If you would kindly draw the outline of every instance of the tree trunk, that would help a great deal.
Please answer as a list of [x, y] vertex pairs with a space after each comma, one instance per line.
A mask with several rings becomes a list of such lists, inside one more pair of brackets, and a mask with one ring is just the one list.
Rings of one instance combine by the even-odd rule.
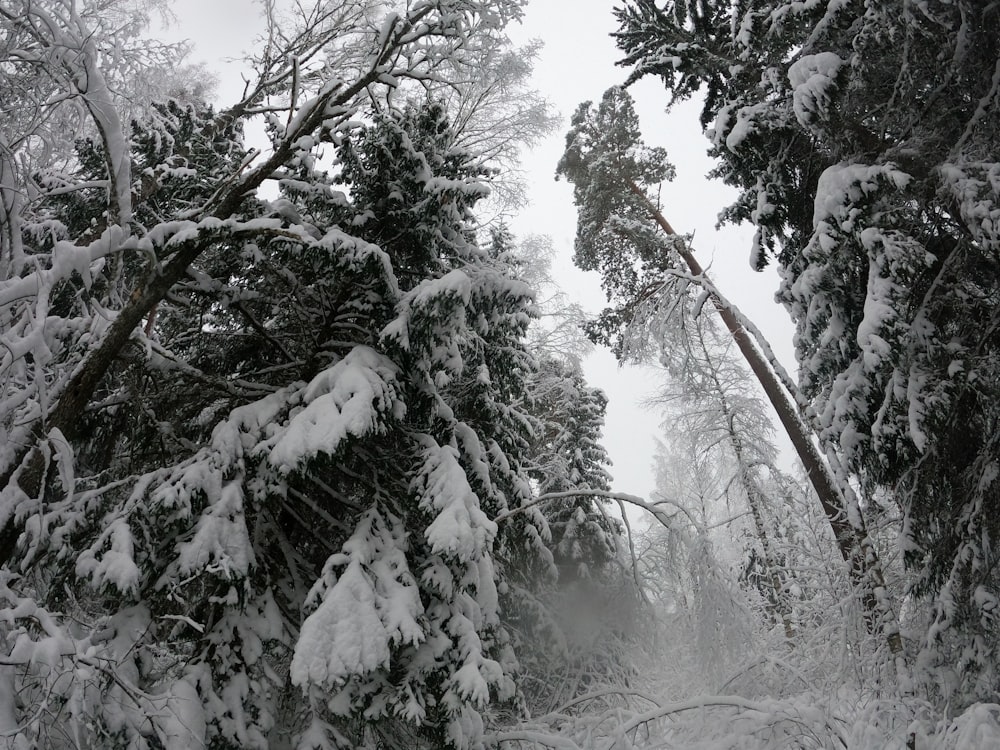
[[[706, 287], [714, 306], [775, 410], [781, 424], [792, 443], [822, 506], [842, 556], [849, 567], [850, 578], [857, 590], [869, 632], [881, 633], [894, 657], [902, 654], [902, 643], [897, 620], [888, 598], [880, 562], [867, 532], [862, 514], [856, 504], [850, 505], [812, 439], [812, 434], [769, 364], [760, 352], [728, 302], [723, 300], [712, 288]], [[629, 189], [644, 203], [659, 226], [669, 236], [678, 236], [661, 212], [635, 183], [629, 183]], [[678, 251], [692, 275], [707, 279], [703, 269], [687, 247], [679, 244]]]
[[[775, 603], [774, 611], [780, 617], [787, 640], [791, 642], [794, 638], [795, 630], [791, 620], [791, 609], [787, 595], [778, 572], [779, 566], [764, 523], [762, 511], [763, 502], [762, 493], [751, 467], [746, 460], [742, 438], [736, 431], [733, 414], [723, 386], [715, 370], [710, 370], [722, 415], [727, 424], [726, 433], [737, 462], [740, 480], [745, 492], [747, 503], [762, 550], [766, 577], [772, 589]], [[709, 360], [710, 356], [699, 329], [699, 341], [703, 355]]]

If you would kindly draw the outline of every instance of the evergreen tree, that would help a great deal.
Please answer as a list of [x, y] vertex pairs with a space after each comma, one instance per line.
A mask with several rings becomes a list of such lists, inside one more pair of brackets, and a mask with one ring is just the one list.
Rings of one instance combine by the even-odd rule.
[[564, 493], [569, 497], [549, 504], [546, 512], [552, 532], [555, 557], [563, 577], [589, 577], [588, 566], [605, 567], [615, 556], [617, 525], [595, 510], [595, 498], [588, 496], [572, 497], [572, 490], [610, 490], [610, 476], [604, 467], [611, 462], [600, 442], [607, 398], [600, 390], [588, 387], [579, 371], [556, 360], [543, 359], [532, 379], [532, 412], [541, 424], [536, 428], [530, 450], [534, 465], [530, 473], [538, 484], [538, 494]]
[[[516, 657], [508, 612], [514, 581], [554, 575], [546, 516], [533, 501], [532, 418], [526, 407], [534, 365], [524, 339], [533, 314], [533, 291], [475, 240], [474, 205], [488, 193], [480, 155], [458, 149], [443, 106], [434, 102], [388, 109], [367, 106], [366, 92], [452, 64], [518, 12], [518, 4], [461, 2], [416, 4], [406, 16], [343, 13], [339, 27], [308, 17], [284, 54], [267, 47], [257, 61], [261, 78], [241, 103], [222, 111], [174, 101], [149, 107], [126, 138], [106, 97], [92, 100], [98, 134], [80, 141], [62, 173], [40, 172], [34, 179], [49, 188], [4, 217], [3, 231], [20, 242], [0, 281], [5, 380], [0, 413], [4, 644], [10, 660], [0, 676], [0, 719], [16, 747], [280, 747], [473, 746], [504, 703], [516, 707]], [[241, 143], [241, 123], [259, 109], [267, 110], [271, 152], [258, 158]], [[324, 49], [357, 75], [352, 81], [326, 80], [309, 62]], [[69, 42], [86, 18], [57, 18], [46, 45]], [[74, 64], [99, 72], [101, 57], [85, 44]], [[34, 18], [35, 5], [2, 16], [14, 29]], [[280, 196], [267, 201], [254, 194], [264, 180], [277, 180]]]
[[599, 687], [611, 689], [626, 687], [633, 671], [631, 649], [636, 638], [639, 600], [629, 564], [623, 553], [622, 523], [611, 515], [601, 494], [610, 494], [610, 476], [604, 467], [611, 463], [600, 441], [607, 398], [600, 390], [587, 386], [578, 367], [550, 357], [543, 357], [529, 382], [529, 411], [536, 422], [529, 450], [529, 472], [544, 507], [550, 535], [548, 543], [556, 578], [531, 585], [531, 598], [538, 604], [513, 610], [525, 647], [519, 652], [524, 668], [524, 686], [530, 710], [536, 714], [555, 710], [562, 704]]
[[[610, 490], [609, 458], [601, 443], [607, 397], [600, 390], [587, 386], [576, 358], [588, 343], [575, 325], [580, 316], [575, 306], [567, 306], [548, 274], [549, 257], [535, 251], [546, 246], [542, 238], [532, 237], [520, 246], [503, 222], [490, 230], [489, 254], [536, 290], [536, 312], [556, 321], [534, 320], [527, 341], [537, 361], [527, 381], [523, 407], [532, 424], [526, 467], [544, 517], [545, 566], [538, 567], [541, 560], [512, 554], [505, 611], [515, 636], [514, 644], [521, 666], [518, 679], [529, 715], [544, 714], [600, 685], [612, 691], [624, 687], [632, 673], [630, 650], [636, 636], [637, 590], [621, 551], [622, 526], [605, 507]], [[516, 521], [512, 514], [503, 523]]]
[[839, 455], [871, 496], [884, 491], [897, 502], [904, 516], [904, 553], [915, 575], [913, 593], [932, 597], [933, 611], [923, 644], [923, 665], [959, 663], [955, 679], [932, 687], [951, 701], [993, 695], [999, 683], [995, 657], [985, 644], [995, 641], [998, 586], [995, 561], [997, 483], [998, 284], [996, 151], [1000, 109], [997, 102], [1000, 19], [993, 4], [964, 0], [907, 5], [888, 2], [701, 2], [626, 0], [618, 11], [618, 41], [633, 71], [630, 80], [657, 75], [676, 99], [705, 91], [702, 120], [720, 164], [716, 173], [741, 192], [723, 218], [757, 225], [752, 261], [758, 268], [774, 256], [783, 270], [780, 297], [795, 320], [800, 382], [827, 450]]

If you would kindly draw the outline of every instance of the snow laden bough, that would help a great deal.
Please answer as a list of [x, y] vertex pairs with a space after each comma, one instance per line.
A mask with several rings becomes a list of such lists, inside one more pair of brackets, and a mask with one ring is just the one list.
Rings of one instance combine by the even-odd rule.
[[[471, 485], [487, 486], [494, 509], [506, 507], [492, 477], [503, 464], [497, 449], [487, 450], [474, 429], [457, 419], [444, 399], [432, 407], [447, 426], [436, 436], [407, 427], [401, 439], [389, 441], [397, 470], [378, 479], [397, 491], [362, 499], [353, 518], [333, 518], [314, 501], [301, 498], [342, 544], [326, 561], [318, 580], [295, 593], [266, 566], [293, 551], [268, 549], [288, 534], [280, 528], [279, 507], [295, 503], [297, 479], [354, 451], [380, 451], [379, 441], [405, 427], [408, 411], [404, 396], [462, 376], [468, 318], [484, 326], [484, 316], [465, 310], [471, 298], [522, 293], [514, 308], [528, 304], [526, 290], [487, 271], [475, 280], [456, 270], [437, 283], [422, 284], [400, 302], [403, 314], [384, 329], [387, 339], [407, 338], [400, 352], [421, 350], [427, 380], [413, 385], [388, 355], [362, 344], [308, 382], [294, 384], [236, 409], [214, 428], [208, 445], [180, 464], [143, 475], [119, 501], [113, 488], [78, 493], [50, 507], [27, 530], [31, 550], [45, 548], [73, 558], [66, 542], [93, 526], [102, 530], [75, 559], [75, 574], [90, 582], [95, 595], [134, 603], [102, 621], [97, 634], [80, 639], [51, 617], [44, 621], [47, 635], [33, 636], [27, 622], [40, 614], [10, 593], [7, 614], [19, 689], [38, 696], [45, 686], [69, 686], [56, 693], [80, 712], [100, 714], [108, 732], [141, 735], [153, 732], [167, 748], [187, 747], [215, 736], [244, 747], [265, 747], [282, 718], [279, 698], [291, 686], [306, 692], [308, 709], [293, 722], [337, 744], [337, 718], [394, 716], [415, 728], [443, 722], [448, 743], [465, 747], [484, 731], [480, 712], [494, 699], [514, 696], [499, 616], [493, 549], [497, 531]], [[117, 682], [114, 716], [99, 686], [103, 662]], [[306, 616], [300, 625], [287, 609], [299, 596]], [[154, 683], [148, 694], [137, 686]]]
[[[4, 572], [0, 716], [13, 747], [354, 747], [378, 744], [469, 747], [479, 742], [494, 703], [514, 698], [514, 655], [499, 610], [507, 552], [544, 557], [545, 516], [530, 512], [499, 529], [490, 519], [530, 501], [531, 488], [524, 462], [531, 422], [519, 408], [532, 364], [523, 341], [533, 310], [530, 290], [475, 244], [471, 208], [486, 193], [475, 156], [451, 150], [446, 114], [435, 104], [388, 112], [369, 100], [414, 77], [428, 83], [443, 56], [460, 68], [472, 37], [488, 45], [519, 3], [415, 2], [405, 16], [360, 13], [301, 29], [295, 54], [266, 49], [245, 100], [218, 115], [203, 105], [165, 105], [124, 133], [81, 141], [67, 185], [17, 204], [5, 184], [0, 322], [3, 408], [0, 414]], [[270, 151], [258, 156], [240, 143], [240, 122], [285, 96], [285, 112], [269, 118]], [[71, 10], [62, 0], [40, 0], [0, 12], [0, 22], [46, 9]], [[344, 169], [332, 175], [317, 169], [320, 148], [333, 148]], [[265, 179], [278, 182], [282, 197], [268, 202], [254, 196]], [[329, 80], [333, 69], [357, 72], [356, 81]], [[84, 24], [88, 17], [63, 14], [52, 23]], [[314, 65], [330, 50], [344, 65]], [[100, 106], [94, 117], [102, 128], [114, 125]], [[49, 53], [59, 40], [34, 40]]]

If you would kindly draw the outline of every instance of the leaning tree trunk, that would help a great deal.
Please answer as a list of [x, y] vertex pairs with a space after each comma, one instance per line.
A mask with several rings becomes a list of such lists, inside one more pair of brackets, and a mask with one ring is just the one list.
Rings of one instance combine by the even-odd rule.
[[[813, 440], [812, 431], [806, 424], [772, 368], [755, 344], [730, 303], [722, 298], [711, 285], [706, 284], [706, 289], [713, 304], [773, 407], [801, 462], [818, 497], [841, 554], [848, 566], [851, 580], [856, 588], [869, 632], [880, 632], [901, 668], [902, 643], [897, 618], [889, 600], [881, 564], [856, 501], [840, 488], [829, 466], [823, 459]], [[670, 224], [641, 188], [629, 182], [629, 190], [640, 199], [662, 230], [671, 237], [679, 237]], [[688, 247], [678, 242], [678, 251], [692, 275], [708, 281], [704, 271]]]

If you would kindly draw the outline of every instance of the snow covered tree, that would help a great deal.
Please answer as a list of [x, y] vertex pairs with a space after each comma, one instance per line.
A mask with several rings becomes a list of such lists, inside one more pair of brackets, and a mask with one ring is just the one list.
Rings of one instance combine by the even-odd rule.
[[572, 497], [572, 490], [610, 490], [610, 476], [605, 468], [611, 462], [600, 442], [607, 399], [602, 391], [587, 386], [580, 371], [553, 359], [541, 360], [531, 382], [532, 413], [541, 423], [535, 431], [530, 451], [533, 462], [531, 473], [538, 484], [538, 494], [567, 493], [565, 500], [552, 502], [547, 507], [557, 564], [568, 577], [589, 577], [588, 567], [600, 568], [608, 564], [615, 556], [617, 525], [595, 510], [596, 498], [589, 496]]
[[618, 86], [608, 90], [596, 108], [589, 102], [580, 105], [573, 118], [557, 173], [573, 183], [578, 215], [575, 262], [584, 269], [600, 270], [608, 298], [615, 303], [592, 330], [595, 336], [609, 342], [617, 337], [618, 356], [627, 356], [625, 338], [648, 318], [667, 311], [688, 293], [690, 284], [702, 288], [700, 306], [710, 300], [763, 390], [796, 451], [828, 519], [842, 557], [850, 569], [871, 630], [881, 632], [890, 651], [898, 658], [902, 649], [896, 616], [886, 591], [883, 572], [858, 503], [846, 476], [837, 476], [815, 447], [812, 432], [796, 407], [797, 388], [786, 378], [757, 329], [725, 298], [706, 275], [685, 240], [677, 234], [648, 194], [658, 183], [674, 174], [663, 149], [651, 149], [642, 144], [638, 121], [629, 93]]
[[549, 359], [562, 362], [572, 368], [580, 366], [585, 357], [592, 352], [594, 345], [587, 336], [585, 329], [590, 317], [580, 303], [571, 301], [570, 297], [554, 278], [553, 263], [556, 253], [551, 237], [544, 235], [528, 235], [515, 244], [510, 252], [516, 275], [529, 283], [536, 292], [536, 307], [538, 316], [529, 329], [529, 341], [532, 350], [540, 360]]
[[672, 316], [655, 320], [656, 333], [651, 335], [667, 378], [655, 400], [670, 413], [671, 439], [691, 442], [700, 461], [715, 462], [715, 471], [723, 471], [719, 496], [725, 499], [726, 510], [735, 515], [738, 508], [745, 507], [753, 523], [748, 529], [745, 569], [761, 589], [771, 617], [782, 626], [786, 636], [791, 640], [795, 631], [787, 587], [787, 570], [780, 560], [775, 544], [782, 503], [780, 495], [771, 495], [786, 479], [777, 465], [777, 451], [773, 444], [773, 430], [766, 403], [750, 385], [749, 376], [732, 347], [732, 340], [717, 328], [712, 319], [694, 312], [695, 299], [689, 299], [687, 304], [679, 303]]
[[964, 0], [903, 4], [888, 1], [846, 2], [623, 0], [617, 41], [633, 69], [630, 80], [657, 75], [676, 99], [705, 92], [702, 120], [719, 163], [717, 174], [741, 192], [723, 217], [757, 225], [751, 261], [757, 268], [775, 257], [783, 273], [780, 296], [795, 321], [801, 387], [827, 451], [837, 454], [869, 494], [884, 492], [896, 500], [904, 516], [903, 548], [915, 577], [913, 591], [933, 602], [919, 663], [931, 667], [932, 690], [946, 699], [962, 701], [995, 694], [999, 681], [995, 656], [987, 645], [997, 639], [996, 513], [991, 513], [1000, 492], [997, 433], [998, 335], [998, 136], [1000, 132], [1000, 17], [995, 4]]
[[[609, 457], [600, 442], [607, 400], [603, 392], [586, 384], [578, 359], [591, 346], [576, 323], [582, 318], [577, 306], [569, 304], [549, 275], [550, 249], [547, 238], [531, 236], [519, 244], [503, 221], [491, 228], [487, 248], [492, 257], [536, 290], [536, 318], [529, 329], [527, 343], [537, 362], [526, 384], [523, 408], [532, 425], [525, 466], [547, 525], [543, 540], [546, 550], [545, 567], [539, 568], [540, 559], [527, 557], [510, 567], [505, 614], [515, 636], [514, 645], [521, 667], [518, 678], [529, 716], [545, 713], [599, 685], [609, 689], [624, 686], [631, 671], [628, 647], [635, 634], [636, 587], [622, 554], [621, 525], [606, 509], [610, 492]], [[515, 521], [513, 514], [502, 523]]]
[[[488, 192], [481, 155], [457, 148], [444, 105], [432, 102], [385, 108], [386, 92], [409, 78], [430, 82], [463, 60], [519, 13], [519, 3], [442, 0], [412, 3], [404, 14], [384, 13], [379, 2], [301, 5], [299, 23], [271, 29], [243, 100], [223, 110], [178, 100], [146, 105], [130, 128], [101, 76], [106, 54], [70, 1], [25, 2], [1, 16], [8, 30], [30, 29], [26, 43], [12, 42], [6, 62], [16, 73], [33, 66], [55, 89], [81, 99], [94, 129], [53, 167], [16, 173], [14, 190], [4, 184], [4, 272], [0, 282], [3, 387], [0, 414], [0, 592], [6, 660], [0, 674], [0, 726], [15, 747], [280, 747], [473, 746], [502, 703], [516, 704], [514, 644], [503, 606], [513, 576], [551, 574], [550, 532], [541, 506], [533, 505], [531, 418], [524, 406], [534, 364], [524, 338], [533, 313], [533, 291], [476, 242], [475, 206]], [[271, 144], [262, 154], [242, 143], [242, 124], [258, 114], [265, 117]], [[256, 195], [265, 180], [279, 186], [276, 199]]]
[[504, 213], [521, 208], [526, 202], [526, 187], [520, 165], [522, 150], [536, 145], [557, 127], [559, 119], [542, 93], [531, 87], [531, 77], [542, 43], [536, 40], [519, 47], [503, 43], [482, 46], [478, 63], [456, 71], [455, 80], [462, 82], [461, 86], [452, 85], [428, 88], [428, 95], [442, 100], [450, 113], [455, 146], [479, 155], [480, 162], [495, 171], [490, 181], [493, 191], [488, 204]]
[[525, 690], [529, 708], [535, 714], [554, 710], [562, 704], [599, 687], [610, 689], [626, 687], [632, 670], [630, 646], [636, 635], [639, 598], [624, 550], [621, 521], [612, 516], [601, 493], [610, 494], [609, 458], [600, 442], [607, 400], [602, 391], [587, 386], [579, 367], [551, 358], [542, 358], [529, 383], [529, 412], [536, 422], [529, 450], [529, 474], [541, 498], [550, 533], [549, 547], [557, 578], [547, 585], [535, 585], [533, 593], [540, 606], [522, 608], [518, 625], [527, 649], [519, 653], [525, 666]]

